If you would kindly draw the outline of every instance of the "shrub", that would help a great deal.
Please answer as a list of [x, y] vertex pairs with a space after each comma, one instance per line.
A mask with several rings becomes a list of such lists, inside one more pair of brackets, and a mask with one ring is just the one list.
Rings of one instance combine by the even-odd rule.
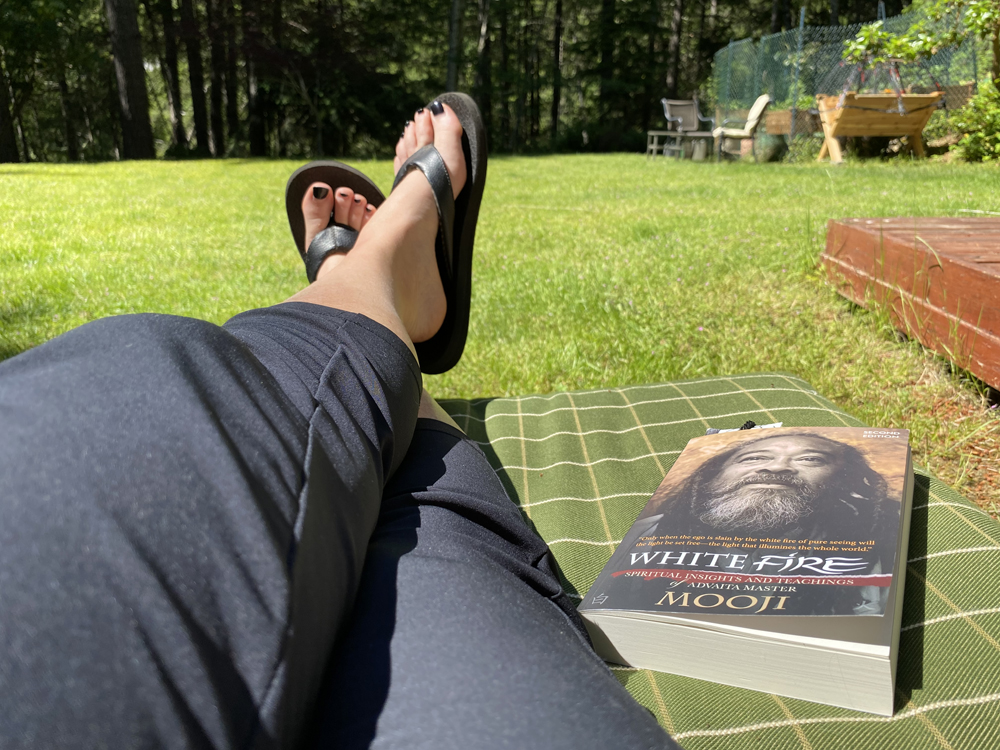
[[967, 161], [987, 161], [1000, 159], [1000, 93], [993, 84], [984, 84], [966, 106], [954, 114], [952, 124], [956, 131], [964, 135], [957, 146], [961, 155]]

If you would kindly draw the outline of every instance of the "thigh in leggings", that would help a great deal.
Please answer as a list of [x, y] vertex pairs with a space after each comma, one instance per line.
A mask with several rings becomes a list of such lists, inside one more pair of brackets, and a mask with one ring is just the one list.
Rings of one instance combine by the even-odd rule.
[[98, 320], [0, 365], [0, 747], [289, 747], [297, 740], [319, 687], [323, 666], [354, 596], [385, 482], [405, 454], [415, 424], [421, 378], [410, 351], [389, 331], [362, 317], [312, 305], [288, 304], [238, 315], [224, 327], [172, 316], [142, 315]]
[[637, 704], [594, 653], [573, 604], [561, 590], [546, 544], [530, 529], [508, 497], [481, 450], [459, 431], [438, 421], [420, 419], [404, 463], [386, 488], [378, 524], [371, 540], [354, 611], [333, 655], [309, 747], [402, 749], [551, 748], [677, 748], [648, 711]]

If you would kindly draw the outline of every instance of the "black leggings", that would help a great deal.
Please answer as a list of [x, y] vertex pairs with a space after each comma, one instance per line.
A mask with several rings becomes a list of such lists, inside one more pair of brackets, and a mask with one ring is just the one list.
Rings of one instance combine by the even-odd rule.
[[670, 747], [670, 742], [649, 713], [635, 703], [590, 649], [577, 615], [552, 571], [546, 545], [527, 527], [478, 447], [458, 431], [434, 420], [417, 420], [421, 375], [409, 351], [391, 332], [361, 316], [312, 305], [291, 303], [236, 316], [222, 328], [200, 321], [154, 314], [111, 318], [89, 324], [0, 365], [0, 747], [77, 747]]

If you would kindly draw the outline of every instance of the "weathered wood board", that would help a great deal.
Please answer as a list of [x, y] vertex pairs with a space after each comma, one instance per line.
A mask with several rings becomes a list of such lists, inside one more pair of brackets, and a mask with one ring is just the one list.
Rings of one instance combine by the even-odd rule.
[[840, 293], [866, 308], [873, 303], [889, 308], [895, 327], [943, 355], [995, 388], [1000, 388], [1000, 217], [996, 218], [916, 218], [846, 219], [828, 222], [827, 244], [820, 260]]

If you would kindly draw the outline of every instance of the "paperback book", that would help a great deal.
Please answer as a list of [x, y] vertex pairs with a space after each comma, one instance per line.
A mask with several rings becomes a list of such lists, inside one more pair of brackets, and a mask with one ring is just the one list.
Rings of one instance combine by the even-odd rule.
[[913, 478], [907, 430], [825, 427], [733, 431], [691, 439], [578, 607], [597, 649], [605, 660], [886, 715], [892, 714]]

